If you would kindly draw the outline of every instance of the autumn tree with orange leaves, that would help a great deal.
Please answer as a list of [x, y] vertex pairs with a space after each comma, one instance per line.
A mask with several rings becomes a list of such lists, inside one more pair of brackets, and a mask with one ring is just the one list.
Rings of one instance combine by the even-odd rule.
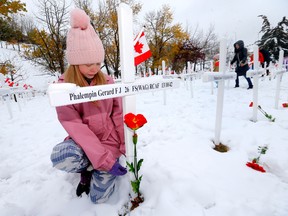
[[25, 3], [21, 3], [21, 1], [17, 0], [1, 0], [0, 3], [0, 14], [4, 16], [6, 18], [10, 18], [10, 15], [13, 14], [17, 13], [23, 11], [21, 12], [26, 12], [26, 5]]
[[[21, 12], [26, 12], [26, 4], [19, 1], [1, 0], [0, 3], [0, 40], [7, 41], [8, 41], [14, 45], [16, 43], [22, 38], [22, 34], [19, 30], [17, 23], [15, 22], [15, 18], [12, 17], [12, 15]], [[2, 44], [1, 42], [1, 46], [2, 48]]]
[[189, 38], [189, 36], [182, 28], [180, 24], [172, 24], [173, 20], [173, 14], [170, 7], [167, 5], [163, 5], [161, 9], [157, 11], [153, 11], [149, 12], [145, 15], [145, 25], [146, 27], [145, 34], [147, 37], [149, 47], [152, 53], [152, 59], [151, 57], [152, 62], [151, 66], [152, 70], [157, 73], [159, 68], [162, 64], [162, 60], [165, 60], [167, 66], [172, 64], [172, 60], [176, 54], [179, 50], [179, 45]]

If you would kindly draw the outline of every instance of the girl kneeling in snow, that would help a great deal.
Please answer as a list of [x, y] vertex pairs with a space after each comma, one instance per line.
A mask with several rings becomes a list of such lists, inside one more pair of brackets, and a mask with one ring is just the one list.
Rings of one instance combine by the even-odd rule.
[[[82, 174], [76, 192], [77, 196], [81, 196], [82, 193], [90, 194], [91, 201], [94, 203], [101, 203], [107, 200], [114, 191], [115, 183], [117, 176], [125, 175], [127, 171], [118, 161], [119, 157], [125, 153], [124, 136], [124, 128], [122, 106], [121, 98], [112, 98], [93, 102], [89, 102], [57, 107], [56, 109], [59, 121], [67, 132], [68, 136], [65, 141], [58, 144], [54, 147], [51, 155], [51, 159], [53, 166], [63, 171]], [[90, 23], [90, 19], [84, 11], [77, 8], [72, 10], [70, 20], [71, 28], [68, 33], [67, 38], [67, 59], [69, 66], [65, 73], [60, 77], [59, 82], [75, 83], [79, 87], [110, 84], [115, 83], [111, 78], [100, 71], [101, 64], [104, 60], [104, 50], [102, 42], [94, 30]]]

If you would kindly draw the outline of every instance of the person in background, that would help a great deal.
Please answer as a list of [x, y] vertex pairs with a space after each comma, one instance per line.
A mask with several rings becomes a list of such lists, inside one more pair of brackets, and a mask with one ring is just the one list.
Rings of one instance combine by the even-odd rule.
[[236, 62], [236, 67], [235, 72], [237, 73], [237, 77], [235, 81], [235, 88], [239, 87], [239, 76], [244, 76], [248, 83], [248, 88], [246, 89], [252, 89], [253, 87], [253, 85], [250, 78], [246, 76], [246, 73], [249, 69], [247, 57], [247, 50], [244, 46], [244, 42], [241, 40], [240, 40], [235, 43], [234, 44], [234, 56], [231, 62], [231, 66], [232, 65]]
[[217, 54], [213, 56], [213, 72], [219, 72], [219, 54]]
[[[90, 198], [93, 203], [100, 203], [104, 202], [110, 197], [114, 190], [116, 181], [118, 177], [126, 174], [127, 170], [119, 162], [119, 157], [125, 153], [123, 111], [121, 97], [102, 100], [62, 106], [56, 108], [58, 119], [68, 134], [64, 141], [56, 145], [52, 150], [51, 159], [54, 168], [71, 173], [80, 173], [80, 181], [76, 190], [76, 195], [80, 196], [85, 192]], [[102, 42], [91, 25], [89, 16], [82, 9], [74, 8], [70, 14], [70, 20], [71, 28], [67, 34], [67, 60], [69, 64], [68, 68], [63, 75], [59, 78], [59, 82], [74, 83], [80, 87], [110, 84], [114, 83], [111, 77], [103, 73], [100, 69], [105, 54]]]
[[[219, 72], [219, 54], [217, 54], [213, 56], [213, 72]], [[218, 81], [215, 81], [216, 85], [217, 89], [218, 87]]]
[[270, 51], [268, 51], [262, 47], [261, 46], [259, 50], [260, 52], [261, 53], [262, 53], [264, 60], [261, 64], [263, 69], [264, 67], [265, 69], [265, 65], [267, 69], [266, 70], [266, 74], [268, 77], [270, 73], [268, 68], [270, 64], [271, 60], [271, 56], [269, 52]]
[[[264, 62], [264, 59], [263, 55], [260, 51], [259, 49], [258, 56], [259, 59], [258, 59], [261, 65], [262, 66]], [[250, 58], [251, 68], [254, 69], [254, 56], [253, 52], [250, 56]]]

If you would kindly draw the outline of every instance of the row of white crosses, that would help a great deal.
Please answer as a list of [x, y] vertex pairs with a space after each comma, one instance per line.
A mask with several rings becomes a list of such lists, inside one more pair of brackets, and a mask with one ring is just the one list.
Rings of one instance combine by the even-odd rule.
[[[4, 75], [0, 73], [0, 87], [1, 85], [0, 92], [0, 101], [3, 101], [6, 105], [9, 115], [10, 119], [14, 118], [13, 117], [13, 114], [11, 104], [11, 97], [15, 97], [16, 98], [19, 111], [22, 111], [21, 106], [19, 102], [19, 100], [23, 98], [28, 98], [28, 93], [32, 92], [30, 90], [24, 89], [21, 87], [3, 87], [5, 82], [4, 81]], [[24, 100], [23, 100], [24, 102], [26, 101]]]
[[3, 87], [5, 88], [0, 88], [0, 101], [3, 101], [6, 105], [11, 120], [13, 118], [13, 114], [11, 105], [11, 101], [16, 99], [17, 101], [18, 110], [21, 112], [22, 110], [21, 106], [21, 102], [24, 102], [25, 105], [26, 100], [34, 95], [33, 90], [25, 89], [24, 89], [21, 87]]
[[[219, 72], [215, 73], [216, 72], [205, 72], [203, 75], [203, 82], [209, 82], [218, 81], [217, 107], [216, 111], [215, 134], [214, 143], [216, 145], [220, 144], [220, 139], [222, 122], [222, 118], [224, 98], [224, 84], [225, 80], [236, 79], [236, 73], [226, 73], [226, 58], [227, 50], [226, 46], [227, 42], [224, 38], [220, 43], [220, 55], [219, 68]], [[254, 70], [249, 70], [247, 73], [247, 77], [253, 77], [253, 85], [254, 83], [253, 92], [253, 115], [252, 119], [255, 123], [257, 121], [258, 101], [258, 94], [259, 76], [265, 73], [264, 69], [260, 68], [259, 55], [259, 51], [258, 46], [254, 46]], [[288, 71], [283, 67], [283, 61], [284, 53], [282, 49], [279, 54], [279, 63], [277, 69], [273, 71], [273, 75], [277, 76], [277, 81], [275, 101], [275, 108], [278, 109], [280, 91], [280, 87], [283, 74]]]
[[6, 104], [9, 114], [10, 118], [13, 118], [13, 115], [10, 102], [10, 96], [11, 92], [9, 88], [0, 88], [0, 94], [1, 100], [3, 100]]
[[[59, 83], [51, 84], [48, 88], [48, 93], [51, 106], [59, 106], [71, 104], [80, 103], [116, 97], [123, 97], [123, 111], [124, 115], [131, 112], [136, 114], [136, 94], [176, 88], [180, 87], [180, 81], [176, 79], [166, 79], [158, 77], [157, 79], [141, 79], [135, 80], [134, 51], [133, 38], [133, 24], [132, 9], [127, 4], [121, 3], [117, 12], [118, 18], [120, 53], [120, 57], [122, 76], [122, 83], [110, 84], [98, 86], [78, 87], [74, 84], [68, 83]], [[129, 162], [133, 161], [134, 155], [133, 151], [132, 132], [125, 125], [125, 132], [126, 155]], [[134, 179], [134, 176], [130, 172], [130, 180]], [[132, 194], [135, 194], [131, 191]]]
[[[262, 75], [266, 72], [265, 68], [260, 68], [259, 55], [259, 49], [257, 45], [256, 44], [253, 48], [254, 62], [254, 70], [250, 70], [246, 73], [248, 77], [253, 77], [253, 112], [252, 121], [255, 122], [257, 121], [258, 105], [258, 95], [259, 79], [260, 75]], [[276, 88], [275, 103], [275, 109], [278, 109], [279, 100], [281, 83], [282, 78], [283, 74], [288, 71], [284, 67], [283, 69], [284, 51], [280, 49], [279, 56], [279, 62], [277, 68], [272, 71], [271, 70], [272, 76], [277, 76]]]

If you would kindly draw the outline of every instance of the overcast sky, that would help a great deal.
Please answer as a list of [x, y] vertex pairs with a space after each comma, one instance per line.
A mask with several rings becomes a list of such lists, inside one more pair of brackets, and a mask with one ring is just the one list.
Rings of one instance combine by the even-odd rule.
[[[238, 1], [234, 0], [135, 0], [142, 3], [142, 11], [138, 18], [143, 17], [145, 13], [155, 10], [160, 10], [163, 4], [168, 4], [172, 9], [174, 16], [174, 21], [182, 24], [184, 28], [188, 25], [194, 30], [198, 24], [198, 29], [202, 29], [206, 32], [210, 25], [214, 25], [215, 31], [219, 38], [225, 38], [232, 43], [236, 40], [244, 40], [245, 46], [254, 43], [260, 35], [258, 35], [262, 25], [262, 19], [258, 15], [263, 14], [267, 16], [272, 26], [276, 26], [279, 21], [285, 16], [288, 17], [288, 0], [242, 0]], [[27, 3], [27, 9], [31, 11], [35, 9], [35, 0], [21, 0]], [[99, 2], [96, 0], [91, 0], [94, 2]], [[68, 2], [73, 0], [67, 0]]]
[[240, 1], [232, 0], [138, 0], [143, 3], [142, 11], [159, 10], [163, 4], [168, 4], [174, 13], [174, 20], [183, 24], [182, 26], [186, 27], [188, 23], [192, 28], [196, 28], [197, 24], [199, 29], [207, 30], [210, 25], [214, 25], [215, 31], [220, 38], [224, 37], [229, 40], [244, 40], [245, 44], [253, 44], [258, 38], [258, 33], [261, 29], [262, 23], [262, 18], [258, 17], [258, 15], [263, 14], [267, 16], [272, 26], [276, 26], [279, 21], [285, 16], [288, 17], [288, 0], [238, 0]]

